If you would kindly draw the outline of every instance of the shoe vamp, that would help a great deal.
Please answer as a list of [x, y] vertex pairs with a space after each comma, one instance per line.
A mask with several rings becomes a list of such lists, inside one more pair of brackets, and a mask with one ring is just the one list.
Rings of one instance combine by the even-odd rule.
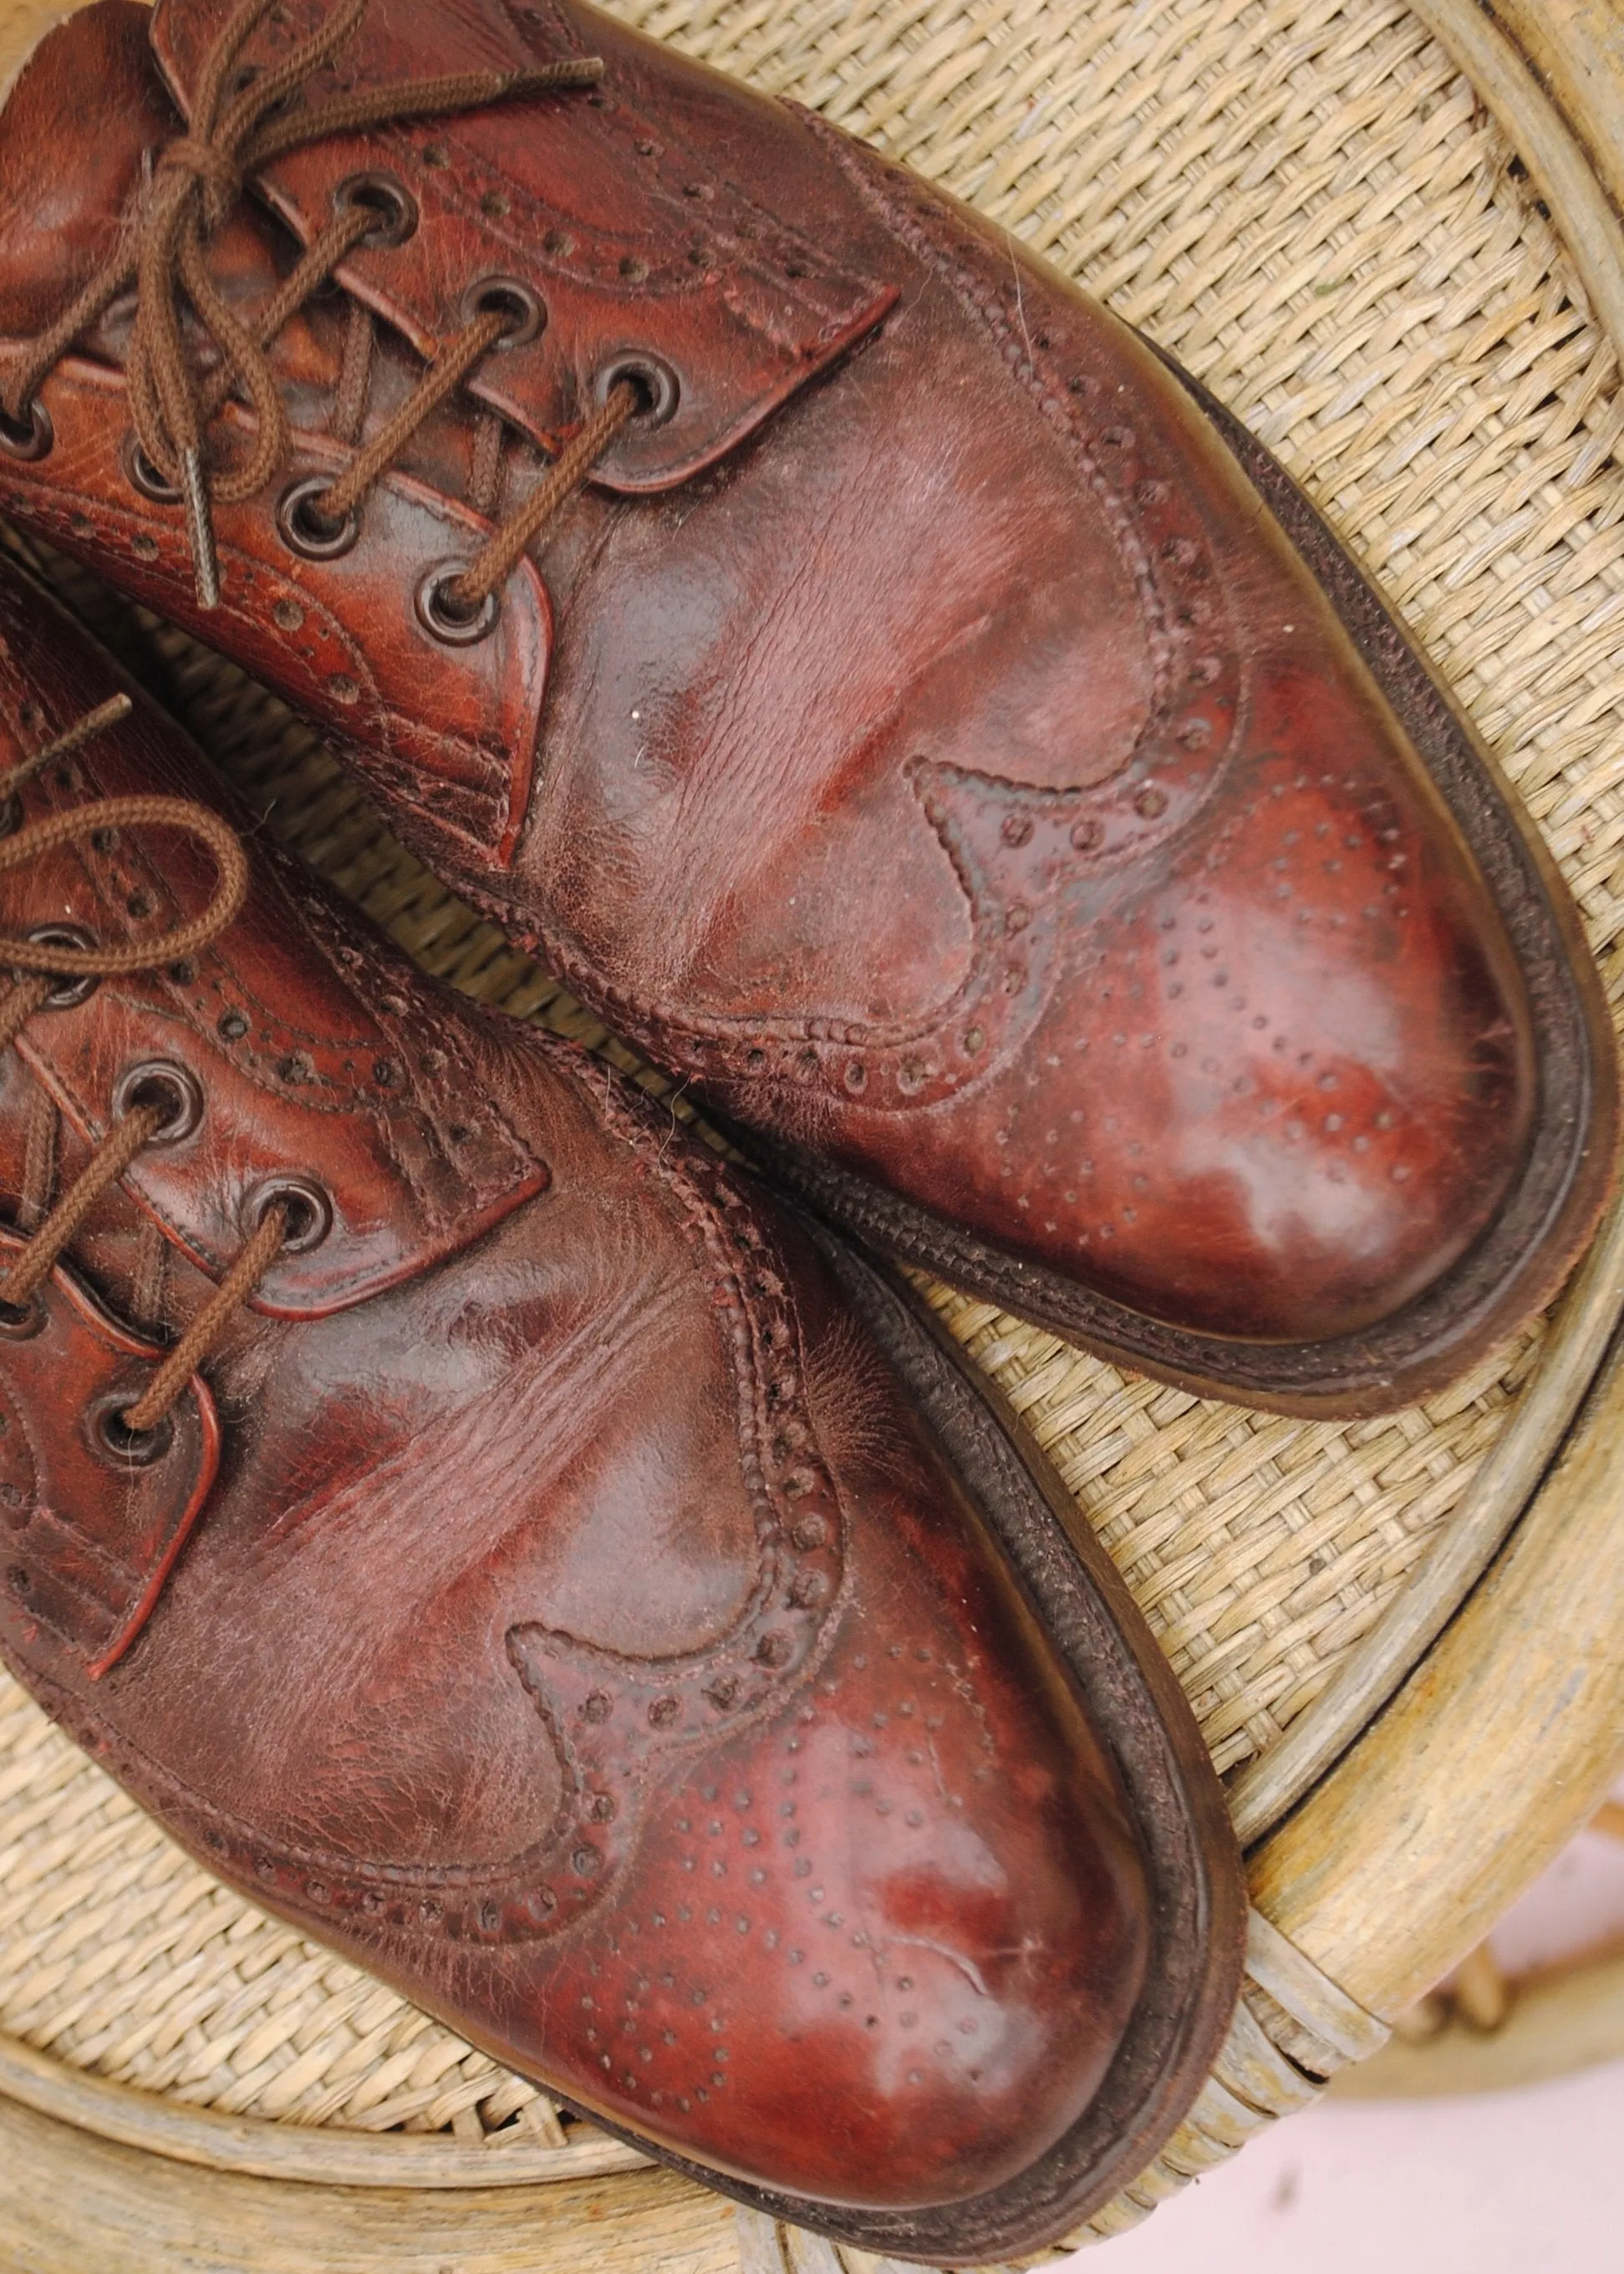
[[693, 1016], [831, 1018], [912, 1027], [943, 1016], [973, 960], [975, 913], [966, 879], [928, 817], [924, 795], [938, 766], [965, 767], [1042, 790], [1093, 787], [1129, 762], [1152, 698], [1145, 620], [1130, 568], [1106, 519], [1046, 428], [1018, 403], [1008, 421], [989, 418], [989, 358], [939, 288], [921, 281], [905, 309], [839, 376], [782, 412], [770, 434], [691, 494], [617, 509], [573, 577], [544, 559], [559, 621], [540, 784], [518, 867], [598, 970], [639, 1001], [674, 1005]]
[[531, 1621], [633, 1658], [690, 1652], [727, 1627], [754, 1575], [754, 1544], [730, 1381], [706, 1288], [641, 1224], [619, 1240], [603, 1222], [537, 1254], [533, 1209], [434, 1279], [333, 1319], [255, 1342], [223, 1374], [218, 1390], [230, 1453], [223, 1484], [128, 1674], [108, 1690], [124, 1735], [180, 1775], [204, 1810], [223, 1810], [288, 1853], [329, 1851], [366, 1864], [490, 1866], [523, 1855], [549, 1835], [563, 1790], [555, 1743], [510, 1662], [509, 1630]]

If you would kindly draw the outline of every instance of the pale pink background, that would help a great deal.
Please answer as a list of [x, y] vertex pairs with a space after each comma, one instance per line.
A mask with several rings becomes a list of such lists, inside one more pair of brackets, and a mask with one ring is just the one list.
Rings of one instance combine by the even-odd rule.
[[[1624, 2061], [1518, 2091], [1446, 2100], [1329, 2102], [1279, 2126], [1156, 2211], [1141, 2229], [1067, 2263], [1074, 2274], [1624, 2274]], [[1609, 1939], [1624, 1939], [1624, 1841], [1583, 1834], [1506, 1919], [1492, 1939], [1501, 1962], [1513, 1972]]]
[[1330, 2103], [1290, 2120], [1157, 2210], [1140, 2230], [1067, 2263], [1076, 2274], [1613, 2274], [1624, 2266], [1624, 2062], [1514, 2093], [1445, 2101]]

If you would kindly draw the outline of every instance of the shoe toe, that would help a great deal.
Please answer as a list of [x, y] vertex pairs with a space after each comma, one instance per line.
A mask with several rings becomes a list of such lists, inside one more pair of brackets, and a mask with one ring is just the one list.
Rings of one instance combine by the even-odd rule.
[[1390, 1315], [1446, 1273], [1491, 1221], [1514, 1178], [1534, 1116], [1536, 1077], [1527, 999], [1499, 915], [1448, 816], [1381, 713], [1339, 700], [1308, 654], [1259, 690], [1256, 737], [1208, 833], [1153, 892], [1107, 915], [1098, 944], [1100, 1008], [1087, 1020], [1087, 1055], [1105, 1079], [1090, 1118], [1091, 1177], [1109, 1196], [1077, 1225], [1099, 1266], [1140, 1307], [1218, 1334], [1314, 1340], [1358, 1332]]
[[601, 1924], [550, 1975], [543, 2019], [549, 2072], [616, 2123], [753, 2183], [849, 2205], [888, 2208], [951, 2202], [997, 2187], [1032, 2165], [1087, 2108], [1122, 2042], [1144, 1984], [1150, 1930], [1146, 1867], [1118, 1785], [1070, 1673], [983, 1532], [980, 1521], [900, 1408], [877, 1436], [872, 1390], [849, 1384], [848, 1424], [827, 1447], [845, 1510], [844, 1577], [815, 1661], [777, 1711], [706, 1746], [637, 1808], [632, 1858]]

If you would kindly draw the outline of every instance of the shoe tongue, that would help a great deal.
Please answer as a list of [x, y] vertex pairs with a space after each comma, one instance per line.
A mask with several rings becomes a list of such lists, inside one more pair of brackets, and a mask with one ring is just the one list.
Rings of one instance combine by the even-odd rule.
[[[487, 358], [466, 388], [549, 449], [575, 425], [625, 358], [653, 358], [676, 382], [675, 408], [623, 429], [593, 478], [627, 492], [664, 488], [719, 458], [885, 313], [897, 296], [889, 280], [853, 272], [826, 257], [814, 214], [805, 234], [742, 184], [774, 147], [757, 102], [593, 12], [553, 5], [510, 9], [503, 0], [420, 0], [391, 8], [376, 0], [330, 70], [312, 77], [306, 100], [471, 70], [511, 71], [601, 52], [607, 66], [601, 86], [331, 139], [273, 162], [259, 185], [306, 242], [330, 219], [336, 192], [357, 174], [386, 173], [404, 184], [418, 209], [418, 226], [402, 245], [361, 247], [339, 275], [348, 288], [429, 357], [465, 327], [480, 282], [517, 282], [540, 297], [547, 319], [534, 335]], [[185, 111], [237, 0], [160, 0], [153, 19], [153, 48]], [[321, 25], [329, 0], [281, 0], [243, 50], [248, 63], [271, 63]], [[787, 164], [804, 166], [799, 130], [781, 116]]]
[[151, 58], [148, 10], [129, 0], [100, 0], [54, 28], [27, 58], [0, 111], [0, 335], [16, 338], [37, 333], [53, 320], [110, 254], [148, 157], [180, 131], [177, 114]]

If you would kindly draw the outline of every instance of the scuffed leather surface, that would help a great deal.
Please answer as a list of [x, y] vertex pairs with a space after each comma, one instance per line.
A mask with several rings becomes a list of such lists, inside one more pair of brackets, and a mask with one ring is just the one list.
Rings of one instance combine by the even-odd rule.
[[[161, 1211], [151, 1156], [99, 1205], [72, 1256], [103, 1349], [152, 1294], [151, 1223], [163, 1224], [162, 1291], [146, 1336], [183, 1325], [213, 1288], [198, 1259], [240, 1160], [274, 1160], [331, 1179], [344, 1229], [456, 1211], [428, 1136], [442, 1094], [539, 1173], [490, 1213], [381, 1288], [319, 1313], [242, 1314], [207, 1364], [222, 1431], [219, 1475], [139, 1640], [100, 1682], [89, 1679], [101, 1629], [39, 1608], [107, 1517], [75, 1467], [76, 1397], [102, 1359], [45, 1378], [0, 1346], [4, 1393], [51, 1477], [56, 1528], [0, 1594], [0, 1646], [20, 1679], [212, 1869], [395, 1983], [493, 2052], [646, 2136], [761, 2184], [872, 2206], [956, 2201], [1023, 2172], [1090, 2104], [1144, 1985], [1145, 1869], [1114, 1770], [1071, 1675], [821, 1259], [794, 1224], [660, 1110], [567, 1047], [458, 1005], [312, 887], [294, 900], [258, 847], [255, 896], [189, 981], [106, 982], [80, 1010], [37, 1014], [0, 1065], [0, 1192], [17, 1193], [38, 1080], [68, 1100], [58, 1185], [77, 1175], [121, 1056], [158, 1030], [205, 1082], [198, 1140], [172, 1148]], [[38, 594], [11, 591], [0, 623], [0, 764], [106, 696], [113, 680]], [[200, 885], [170, 843], [140, 831], [4, 881], [4, 923], [116, 915], [113, 879], [152, 892], [156, 923], [196, 904]], [[21, 795], [30, 814], [116, 786], [213, 792], [195, 757], [143, 701], [135, 718]], [[332, 1119], [195, 1013], [240, 981], [283, 1035], [305, 1035]], [[373, 1020], [408, 1069], [377, 1094]]]
[[[561, 627], [537, 806], [504, 906], [531, 884], [549, 953], [639, 1043], [705, 1087], [729, 1114], [823, 1151], [1018, 1254], [1034, 1256], [1155, 1315], [1238, 1335], [1320, 1336], [1371, 1323], [1433, 1278], [1492, 1216], [1522, 1148], [1535, 1094], [1525, 1002], [1500, 922], [1449, 818], [1318, 594], [1167, 376], [1123, 329], [924, 192], [896, 215], [932, 270], [849, 377], [787, 416], [706, 513], [659, 533], [620, 520], [573, 588], [552, 577]], [[802, 531], [795, 577], [777, 577], [771, 530]], [[930, 411], [901, 410], [928, 368]], [[852, 147], [848, 165], [868, 184], [879, 168]], [[868, 561], [880, 531], [897, 574]]]
[[[295, 564], [299, 606], [339, 611], [377, 686], [343, 712], [314, 686], [308, 634], [285, 632], [252, 598], [275, 572], [274, 497], [226, 516], [228, 608], [199, 628], [321, 718], [428, 862], [532, 942], [626, 1035], [737, 1120], [819, 1152], [991, 1245], [1181, 1329], [1269, 1342], [1371, 1333], [1469, 1252], [1502, 1204], [1524, 1156], [1538, 1093], [1527, 998], [1503, 924], [1456, 825], [1317, 584], [1184, 392], [1133, 335], [983, 222], [850, 142], [574, 7], [542, 21], [595, 50], [663, 147], [691, 149], [812, 232], [844, 272], [894, 284], [895, 306], [824, 379], [668, 495], [579, 497], [537, 555], [555, 620], [551, 659], [440, 649], [404, 621], [431, 540], [384, 500], [361, 547], [331, 570]], [[158, 609], [195, 624], [175, 518], [140, 531], [87, 395], [110, 377], [70, 362], [44, 392], [63, 439], [37, 468], [0, 463], [0, 504], [102, 564]], [[366, 297], [415, 336], [404, 282], [436, 262], [472, 282], [485, 241], [436, 205], [437, 185], [410, 246], [367, 256]], [[406, 735], [407, 717], [512, 716], [542, 670], [540, 748], [481, 775]], [[542, 181], [557, 134], [611, 132], [556, 102], [481, 117], [476, 140]], [[317, 316], [280, 351], [298, 421], [317, 423], [335, 352]], [[424, 432], [398, 478], [429, 493], [464, 479], [465, 418]], [[360, 36], [351, 67], [375, 74], [434, 38], [431, 12], [401, 9]], [[179, 85], [218, 10], [167, 0], [163, 37]], [[245, 292], [273, 248], [244, 221], [219, 248], [221, 271]], [[683, 339], [676, 302], [653, 288], [638, 301], [646, 345]], [[419, 162], [448, 136], [392, 146], [413, 195], [460, 169]], [[616, 163], [611, 209], [642, 228], [647, 183]], [[313, 227], [341, 159], [314, 153], [299, 226]], [[31, 116], [48, 109], [49, 50], [34, 66]], [[23, 252], [15, 298], [33, 306], [38, 260]], [[10, 261], [0, 267], [0, 326], [11, 330]]]

